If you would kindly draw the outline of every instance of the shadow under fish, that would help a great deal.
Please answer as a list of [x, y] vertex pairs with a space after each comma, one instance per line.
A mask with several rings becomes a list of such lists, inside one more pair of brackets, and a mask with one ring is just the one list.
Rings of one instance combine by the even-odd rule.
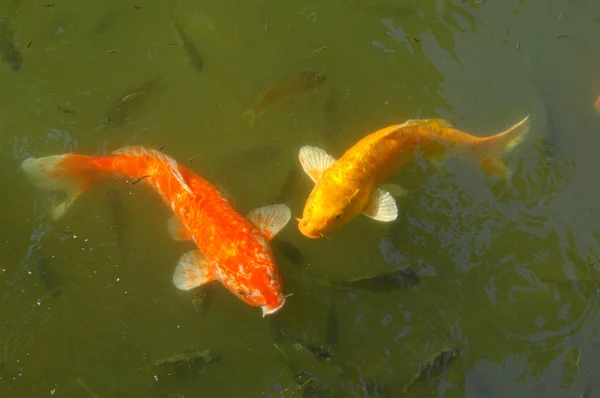
[[302, 174], [297, 164], [293, 163], [290, 167], [282, 185], [277, 195], [267, 199], [267, 202], [274, 203], [284, 203], [288, 201], [293, 195], [297, 193]]
[[[288, 241], [282, 239], [276, 236], [270, 243], [272, 250], [277, 257], [280, 255], [285, 258], [293, 264], [297, 266], [301, 266], [306, 264], [306, 260], [302, 253], [295, 245]], [[271, 202], [274, 203], [282, 203], [280, 202]]]

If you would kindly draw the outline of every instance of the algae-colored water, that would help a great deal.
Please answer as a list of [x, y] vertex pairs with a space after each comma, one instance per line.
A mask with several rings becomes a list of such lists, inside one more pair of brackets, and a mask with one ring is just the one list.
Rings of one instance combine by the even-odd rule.
[[[411, 385], [406, 397], [592, 397], [600, 395], [600, 310], [600, 192], [598, 188], [600, 117], [592, 106], [600, 91], [600, 3], [592, 1], [448, 1], [190, 1], [169, 2], [57, 1], [3, 0], [1, 46], [14, 45], [23, 59], [17, 71], [7, 59], [0, 69], [0, 397], [185, 397], [372, 396], [378, 388], [395, 397], [424, 363], [447, 345], [457, 347], [461, 354], [440, 373]], [[312, 183], [302, 174], [280, 193], [302, 145], [318, 145], [336, 157], [368, 132], [412, 118], [446, 118], [464, 131], [483, 136], [501, 131], [530, 113], [533, 127], [527, 141], [505, 159], [514, 175], [508, 185], [486, 177], [477, 166], [454, 158], [440, 169], [421, 162], [393, 179], [411, 192], [398, 200], [401, 216], [387, 225], [362, 216], [322, 241], [306, 239], [291, 221], [278, 238], [298, 249], [300, 258], [277, 246], [275, 251], [288, 299], [281, 313], [266, 318], [216, 284], [208, 306], [199, 311], [197, 294], [176, 290], [171, 281], [174, 266], [190, 244], [173, 241], [167, 235], [168, 210], [153, 191], [121, 183], [96, 187], [83, 195], [61, 220], [52, 223], [46, 211], [58, 196], [35, 189], [23, 176], [18, 165], [26, 158], [70, 152], [101, 155], [131, 143], [159, 148], [226, 190], [242, 213], [281, 197], [298, 218]], [[326, 83], [294, 101], [273, 105], [249, 127], [243, 116], [265, 89], [284, 77], [306, 70], [326, 73]], [[416, 270], [422, 282], [412, 289], [332, 294], [314, 278], [351, 279], [404, 267]], [[273, 332], [273, 319], [292, 336], [322, 345], [332, 312], [338, 320], [336, 347], [330, 360], [309, 356], [293, 341]], [[178, 373], [155, 366], [153, 362], [192, 349], [218, 352], [222, 360]], [[203, 71], [195, 70], [178, 40], [172, 18], [187, 32], [202, 58]], [[300, 385], [292, 376], [306, 371], [313, 380]]]

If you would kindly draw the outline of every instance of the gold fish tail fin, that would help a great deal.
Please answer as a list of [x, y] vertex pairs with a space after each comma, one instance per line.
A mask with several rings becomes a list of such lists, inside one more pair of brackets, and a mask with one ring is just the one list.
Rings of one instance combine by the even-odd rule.
[[252, 109], [250, 109], [244, 112], [243, 117], [249, 127], [251, 127], [253, 126], [257, 116], [256, 112]]
[[36, 186], [41, 189], [50, 190], [63, 190], [66, 194], [66, 199], [51, 210], [52, 217], [55, 221], [60, 218], [77, 198], [82, 193], [93, 185], [100, 175], [92, 166], [91, 157], [81, 155], [69, 154], [64, 154], [38, 158], [28, 158], [22, 162], [21, 168], [29, 180]]
[[524, 139], [530, 129], [530, 118], [528, 114], [526, 117], [503, 132], [492, 136], [479, 139], [475, 142], [474, 147], [477, 157], [478, 162], [487, 173], [498, 175], [503, 178], [509, 178], [510, 175], [502, 158], [502, 156], [515, 149]]

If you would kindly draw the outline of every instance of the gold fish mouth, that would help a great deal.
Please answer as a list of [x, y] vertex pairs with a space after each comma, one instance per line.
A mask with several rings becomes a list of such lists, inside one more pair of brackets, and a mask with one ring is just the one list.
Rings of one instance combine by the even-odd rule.
[[306, 221], [301, 220], [303, 219], [295, 218], [298, 222], [298, 228], [301, 233], [305, 236], [312, 239], [318, 239], [323, 237], [324, 235], [323, 234], [318, 232], [316, 233], [312, 233], [306, 229]]

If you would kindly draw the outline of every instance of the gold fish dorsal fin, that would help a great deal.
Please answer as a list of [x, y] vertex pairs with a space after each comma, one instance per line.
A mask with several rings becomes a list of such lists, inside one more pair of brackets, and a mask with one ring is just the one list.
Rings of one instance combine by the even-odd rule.
[[176, 240], [183, 241], [187, 241], [192, 239], [192, 234], [185, 224], [174, 214], [168, 221], [168, 232], [170, 237]]
[[315, 183], [321, 178], [324, 173], [335, 161], [335, 159], [321, 148], [309, 146], [304, 146], [300, 149], [299, 156], [300, 162], [304, 170]]
[[291, 217], [291, 212], [288, 206], [281, 204], [275, 204], [255, 209], [249, 212], [246, 217], [255, 227], [259, 229], [268, 240], [270, 240], [287, 224]]
[[444, 119], [424, 119], [426, 120], [422, 120], [422, 121], [427, 127], [432, 128], [452, 128], [453, 126], [451, 122]]
[[394, 221], [398, 215], [398, 210], [394, 199], [391, 194], [386, 191], [377, 188], [373, 193], [367, 206], [363, 212], [365, 215], [378, 221], [387, 222]]
[[173, 277], [173, 282], [176, 287], [181, 290], [189, 290], [212, 281], [216, 279], [210, 268], [209, 262], [199, 250], [193, 250], [184, 254], [180, 259], [176, 267]]

